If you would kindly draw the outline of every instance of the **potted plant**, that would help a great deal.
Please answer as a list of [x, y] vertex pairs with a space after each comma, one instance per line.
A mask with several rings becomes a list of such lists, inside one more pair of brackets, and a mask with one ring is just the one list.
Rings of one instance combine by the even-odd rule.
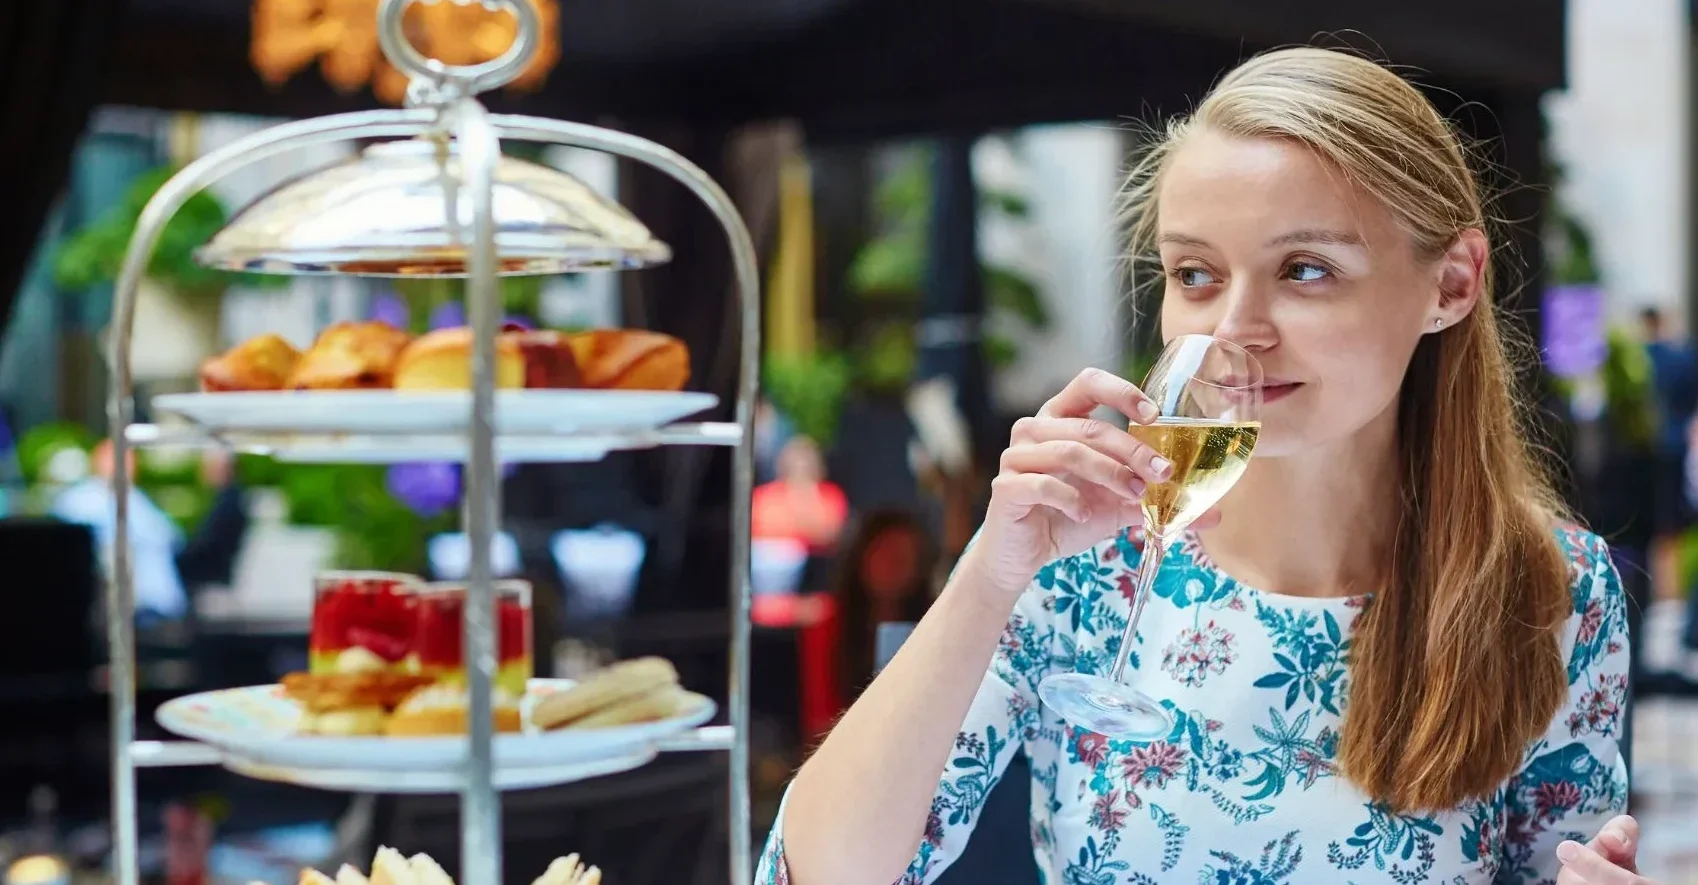
[[[200, 362], [218, 351], [222, 294], [232, 282], [273, 286], [285, 284], [284, 278], [230, 273], [205, 267], [195, 261], [193, 252], [221, 229], [227, 220], [226, 208], [213, 194], [202, 190], [185, 202], [164, 227], [136, 296], [133, 363], [136, 376], [142, 379], [174, 379], [194, 376]], [[163, 166], [138, 176], [120, 201], [90, 223], [71, 233], [52, 256], [55, 282], [63, 290], [82, 291], [115, 283], [144, 206], [177, 170]]]

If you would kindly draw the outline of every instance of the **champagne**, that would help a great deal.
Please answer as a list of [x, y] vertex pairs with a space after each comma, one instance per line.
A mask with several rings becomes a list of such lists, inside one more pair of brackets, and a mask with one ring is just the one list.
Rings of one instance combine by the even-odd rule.
[[1147, 533], [1165, 538], [1180, 531], [1218, 502], [1244, 472], [1259, 434], [1260, 422], [1233, 422], [1204, 419], [1162, 417], [1150, 425], [1131, 424], [1129, 433], [1173, 464], [1170, 481], [1148, 484], [1142, 500]]

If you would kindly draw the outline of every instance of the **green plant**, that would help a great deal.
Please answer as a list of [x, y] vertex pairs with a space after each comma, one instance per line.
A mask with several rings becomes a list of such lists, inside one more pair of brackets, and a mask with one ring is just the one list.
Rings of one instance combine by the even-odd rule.
[[[913, 330], [918, 314], [927, 261], [927, 237], [932, 195], [930, 151], [918, 150], [879, 186], [873, 202], [880, 232], [857, 254], [849, 270], [849, 288], [872, 314], [853, 353], [858, 383], [874, 389], [900, 389], [911, 380], [916, 360]], [[984, 261], [981, 272], [989, 315], [1008, 317], [1032, 329], [1046, 329], [1051, 319], [1036, 286], [1016, 269]], [[978, 195], [981, 208], [1011, 218], [1025, 218], [1030, 209], [1021, 195], [982, 187]], [[996, 369], [1010, 365], [1019, 355], [1013, 340], [987, 332], [983, 344], [987, 361]]]
[[841, 352], [829, 351], [800, 357], [768, 356], [763, 367], [763, 386], [772, 403], [792, 421], [798, 432], [813, 439], [822, 446], [829, 447], [836, 436], [843, 401], [847, 394], [853, 373], [849, 358]]
[[[115, 281], [145, 205], [177, 170], [171, 167], [162, 167], [140, 175], [117, 204], [69, 236], [53, 255], [53, 271], [56, 284], [66, 290], [79, 291]], [[265, 275], [237, 274], [205, 267], [194, 260], [194, 251], [213, 237], [227, 222], [225, 206], [209, 192], [202, 191], [189, 198], [165, 225], [148, 266], [148, 275], [187, 295], [216, 296], [235, 280], [248, 285], [275, 286], [284, 284], [287, 278]]]
[[385, 468], [372, 465], [329, 465], [301, 464], [282, 466], [279, 485], [288, 503], [288, 520], [291, 524], [331, 529], [336, 537], [335, 565], [340, 568], [407, 571], [416, 573], [424, 570], [426, 563], [426, 540], [432, 535], [452, 529], [454, 518], [451, 513], [429, 518], [420, 516], [390, 494], [385, 484]]

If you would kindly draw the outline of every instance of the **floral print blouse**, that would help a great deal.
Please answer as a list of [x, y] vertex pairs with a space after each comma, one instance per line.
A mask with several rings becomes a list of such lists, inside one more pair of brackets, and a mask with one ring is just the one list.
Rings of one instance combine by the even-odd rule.
[[[921, 845], [901, 884], [933, 883], [967, 843], [988, 794], [1018, 750], [1026, 752], [1031, 768], [1030, 836], [1045, 885], [1274, 885], [1278, 883], [1549, 883], [1557, 877], [1556, 845], [1565, 838], [1588, 840], [1625, 805], [1628, 790], [1616, 743], [1627, 691], [1625, 601], [1605, 543], [1589, 532], [1566, 527], [1558, 533], [1571, 562], [1573, 608], [1561, 641], [1568, 665], [1569, 697], [1544, 736], [1528, 746], [1521, 770], [1489, 797], [1434, 815], [1396, 814], [1376, 804], [1336, 771], [1335, 762], [1353, 626], [1367, 598], [1293, 598], [1256, 590], [1217, 570], [1191, 535], [1175, 545], [1163, 562], [1130, 661], [1133, 683], [1166, 702], [1178, 720], [1166, 739], [1141, 745], [1075, 729], [1039, 703], [1035, 687], [1050, 672], [1108, 670], [1127, 619], [1140, 551], [1138, 539], [1125, 534], [1044, 568], [1017, 605], [943, 772]], [[781, 811], [758, 867], [761, 885], [788, 885]]]

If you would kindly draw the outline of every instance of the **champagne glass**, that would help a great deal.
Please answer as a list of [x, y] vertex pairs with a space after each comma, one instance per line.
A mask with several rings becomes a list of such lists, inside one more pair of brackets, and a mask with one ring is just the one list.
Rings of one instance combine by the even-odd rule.
[[1051, 674], [1037, 689], [1042, 702], [1076, 725], [1112, 738], [1150, 741], [1168, 737], [1175, 720], [1154, 698], [1124, 683], [1123, 677], [1140, 619], [1169, 545], [1197, 518], [1214, 506], [1243, 474], [1259, 434], [1263, 373], [1255, 357], [1235, 344], [1206, 335], [1178, 336], [1167, 344], [1144, 381], [1143, 391], [1158, 406], [1159, 416], [1152, 424], [1130, 424], [1129, 433], [1173, 464], [1169, 481], [1148, 484], [1141, 501], [1146, 539], [1130, 613], [1113, 666], [1105, 676], [1078, 672]]

